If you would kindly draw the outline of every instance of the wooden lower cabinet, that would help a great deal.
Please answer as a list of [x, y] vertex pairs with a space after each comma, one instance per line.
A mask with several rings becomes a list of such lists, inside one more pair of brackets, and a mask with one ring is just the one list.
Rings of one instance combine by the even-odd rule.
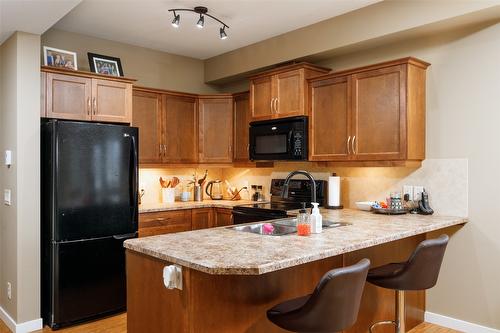
[[[351, 265], [363, 258], [370, 258], [372, 267], [407, 259], [418, 243], [425, 239], [425, 234], [413, 237], [280, 270], [260, 275], [212, 275], [193, 269], [182, 267], [183, 289], [166, 290], [161, 279], [163, 268], [170, 263], [155, 258], [127, 250], [127, 299], [128, 333], [157, 332], [250, 333], [282, 333], [286, 332], [266, 319], [266, 311], [280, 302], [310, 294], [325, 273], [334, 268]], [[394, 320], [395, 300], [394, 291], [383, 289], [366, 283], [363, 294], [358, 318], [355, 324], [343, 333], [367, 333], [370, 325], [379, 320]], [[425, 291], [412, 291], [407, 294], [406, 303], [406, 319], [408, 331], [424, 320], [425, 304]], [[377, 333], [385, 333], [394, 332], [394, 327], [390, 325], [377, 327]]]
[[219, 227], [222, 226], [228, 226], [233, 224], [232, 215], [232, 211], [231, 209], [219, 208], [214, 208], [215, 212], [215, 226]]
[[190, 209], [167, 211], [147, 213], [143, 213], [139, 214], [139, 237], [145, 237], [164, 234], [186, 231], [203, 229], [215, 227], [232, 225], [232, 209], [222, 208], [197, 208], [195, 209]]
[[191, 220], [191, 210], [187, 209], [185, 210], [179, 210], [147, 213], [139, 214], [139, 237], [144, 237], [162, 234], [173, 233], [177, 232], [188, 231], [192, 229]]
[[192, 230], [204, 229], [213, 227], [214, 225], [214, 212], [212, 208], [199, 208], [197, 209], [193, 209], [192, 212]]

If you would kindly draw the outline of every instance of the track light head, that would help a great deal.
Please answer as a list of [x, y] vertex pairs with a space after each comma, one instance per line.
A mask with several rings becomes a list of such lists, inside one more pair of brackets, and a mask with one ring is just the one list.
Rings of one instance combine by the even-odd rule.
[[200, 17], [197, 23], [197, 27], [201, 29], [202, 28], [204, 27], [204, 17], [201, 13], [200, 16]]
[[225, 26], [221, 28], [220, 29], [220, 38], [223, 40], [228, 38], [228, 37], [225, 31], [226, 26]]
[[178, 28], [180, 24], [180, 14], [175, 14], [175, 11], [174, 13], [174, 18], [172, 22], [172, 26], [176, 28]]

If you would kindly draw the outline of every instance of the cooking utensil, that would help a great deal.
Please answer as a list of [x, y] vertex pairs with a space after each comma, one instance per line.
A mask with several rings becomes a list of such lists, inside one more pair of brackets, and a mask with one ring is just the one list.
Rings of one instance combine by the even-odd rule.
[[160, 184], [162, 188], [167, 188], [168, 186], [167, 187], [168, 183], [161, 177], [159, 179]]
[[199, 185], [203, 186], [204, 183], [208, 175], [208, 170], [206, 170], [203, 178], [199, 179], [198, 182]]
[[178, 177], [173, 177], [171, 183], [171, 187], [174, 188], [180, 183], [180, 181]]

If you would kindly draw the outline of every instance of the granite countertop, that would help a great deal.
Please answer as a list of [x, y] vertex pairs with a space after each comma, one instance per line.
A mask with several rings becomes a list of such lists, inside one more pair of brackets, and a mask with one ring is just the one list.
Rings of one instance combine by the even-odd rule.
[[211, 274], [258, 275], [314, 261], [397, 240], [467, 222], [467, 218], [443, 216], [427, 216], [407, 214], [394, 216], [381, 215], [356, 210], [346, 209], [336, 211], [321, 209], [323, 219], [352, 223], [352, 225], [336, 228], [324, 229], [322, 233], [306, 237], [294, 235], [276, 236], [260, 235], [232, 230], [224, 227], [177, 233], [127, 240], [123, 245], [128, 249], [183, 266]]
[[157, 212], [161, 211], [178, 210], [188, 209], [203, 208], [226, 208], [230, 209], [238, 205], [251, 204], [256, 202], [248, 200], [238, 200], [234, 201], [228, 200], [205, 200], [200, 202], [194, 201], [189, 201], [185, 202], [177, 201], [173, 203], [166, 203], [144, 204], [139, 205], [139, 213]]

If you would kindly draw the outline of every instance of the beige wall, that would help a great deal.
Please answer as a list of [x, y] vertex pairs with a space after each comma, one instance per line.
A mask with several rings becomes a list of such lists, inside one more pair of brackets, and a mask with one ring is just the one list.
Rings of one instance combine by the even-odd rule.
[[[464, 27], [453, 31], [385, 45], [332, 58], [318, 64], [339, 70], [411, 55], [430, 62], [427, 78], [427, 159], [468, 159], [468, 211], [471, 222], [454, 235], [448, 249], [438, 285], [428, 292], [427, 307], [428, 311], [500, 329], [500, 266], [497, 262], [500, 255], [500, 226], [497, 209], [498, 170], [500, 170], [500, 153], [498, 146], [500, 135], [498, 128], [500, 121], [500, 102], [498, 98], [500, 87], [500, 22]], [[343, 172], [354, 181], [372, 177], [395, 178], [403, 179], [414, 171], [393, 169], [356, 168]], [[370, 192], [376, 193], [387, 188], [387, 184], [372, 182], [366, 185], [378, 187]], [[268, 177], [270, 172], [254, 170], [248, 173]], [[225, 87], [230, 90], [241, 88], [242, 82]], [[450, 187], [463, 180], [450, 178]], [[358, 199], [351, 196], [350, 203]], [[233, 176], [225, 172], [226, 177]], [[395, 183], [398, 179], [389, 181]]]
[[120, 58], [125, 76], [138, 80], [137, 85], [155, 88], [195, 93], [212, 93], [217, 92], [216, 88], [204, 83], [204, 64], [202, 60], [181, 56], [102, 39], [55, 29], [51, 29], [42, 35], [42, 46], [47, 46], [77, 52], [78, 69], [89, 71], [89, 66], [87, 52], [111, 56]]
[[205, 82], [223, 82], [235, 76], [257, 70], [261, 68], [308, 57], [317, 57], [332, 53], [336, 54], [343, 53], [371, 45], [377, 45], [383, 40], [393, 40], [399, 38], [406, 38], [424, 30], [440, 29], [445, 25], [451, 26], [471, 20], [463, 15], [471, 16], [475, 19], [485, 19], [494, 16], [498, 17], [500, 0], [472, 1], [457, 0], [453, 1], [429, 1], [407, 0], [405, 1], [384, 1], [311, 25], [228, 52], [205, 60]]
[[[40, 77], [40, 36], [18, 32], [8, 39], [1, 47], [1, 84], [0, 117], [0, 152], [9, 149], [13, 151], [13, 165], [8, 169], [3, 163], [0, 167], [0, 189], [10, 188], [12, 192], [12, 206], [0, 205], [0, 304], [18, 324], [40, 318], [40, 197], [39, 150], [40, 142], [39, 115]], [[6, 289], [7, 281], [12, 282], [12, 299], [8, 300]]]

